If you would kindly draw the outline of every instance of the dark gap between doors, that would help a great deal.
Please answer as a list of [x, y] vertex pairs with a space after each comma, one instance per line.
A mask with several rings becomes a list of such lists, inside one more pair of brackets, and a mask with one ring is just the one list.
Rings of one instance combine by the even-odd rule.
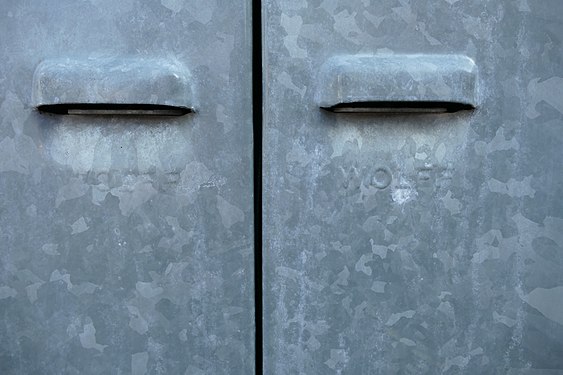
[[263, 262], [262, 251], [262, 152], [263, 110], [262, 105], [263, 101], [262, 66], [262, 20], [261, 15], [262, 4], [261, 0], [252, 0], [252, 67], [253, 123], [253, 157], [254, 197], [254, 274], [255, 296], [255, 369], [257, 375], [263, 374], [263, 283], [262, 264]]

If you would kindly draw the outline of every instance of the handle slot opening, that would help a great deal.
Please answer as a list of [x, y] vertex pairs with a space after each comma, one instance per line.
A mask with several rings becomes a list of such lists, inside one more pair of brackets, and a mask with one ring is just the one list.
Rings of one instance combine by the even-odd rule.
[[99, 103], [65, 103], [63, 104], [58, 104], [40, 105], [36, 107], [40, 112], [45, 113], [63, 115], [96, 115], [100, 116], [107, 115], [136, 116], [182, 116], [194, 111], [191, 108], [178, 106], [154, 104], [129, 104]]
[[472, 110], [476, 107], [468, 103], [433, 101], [368, 101], [364, 102], [359, 102], [341, 103], [328, 107], [321, 107], [322, 109], [336, 113], [386, 113], [393, 114], [416, 113], [451, 113], [466, 110]]

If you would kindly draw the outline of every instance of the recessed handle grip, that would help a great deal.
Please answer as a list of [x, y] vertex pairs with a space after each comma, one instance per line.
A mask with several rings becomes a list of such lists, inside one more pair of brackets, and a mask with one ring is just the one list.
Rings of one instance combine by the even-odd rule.
[[194, 99], [189, 72], [184, 66], [176, 62], [162, 59], [92, 59], [82, 60], [60, 59], [43, 61], [36, 69], [33, 82], [32, 100], [35, 106], [40, 112], [56, 114], [73, 115], [125, 115], [148, 116], [180, 116], [194, 111]]
[[388, 56], [358, 55], [332, 57], [321, 67], [317, 85], [316, 97], [319, 107], [332, 112], [414, 113], [431, 113], [454, 112], [477, 108], [476, 92], [477, 78], [477, 69], [475, 63], [469, 57], [458, 55], [392, 55]]

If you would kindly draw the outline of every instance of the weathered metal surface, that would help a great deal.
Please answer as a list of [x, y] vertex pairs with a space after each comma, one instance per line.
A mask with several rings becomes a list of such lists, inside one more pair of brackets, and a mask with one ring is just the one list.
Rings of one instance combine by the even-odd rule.
[[[0, 374], [250, 374], [254, 372], [252, 149], [251, 99], [251, 86], [249, 1], [185, 1], [184, 0], [1, 1], [0, 6], [0, 239]], [[174, 61], [191, 72], [190, 83], [198, 100], [197, 113], [176, 117], [53, 116], [38, 113], [31, 98], [34, 71], [42, 61], [57, 59], [124, 61]], [[123, 84], [122, 95], [136, 98], [149, 93], [135, 92], [151, 79], [142, 74]], [[79, 92], [90, 93], [94, 83], [69, 82], [65, 92], [75, 83]], [[154, 103], [170, 100], [170, 87], [163, 87]], [[161, 75], [161, 67], [151, 73]]]
[[[563, 62], [562, 58], [563, 4], [560, 0], [530, 1], [487, 0], [483, 1], [334, 0], [304, 1], [267, 0], [264, 6], [265, 56], [264, 203], [264, 290], [265, 374], [563, 374], [563, 214], [561, 165], [563, 161]], [[478, 109], [450, 114], [401, 115], [337, 114], [321, 110], [315, 97], [316, 80], [323, 63], [336, 56], [403, 54], [466, 55], [478, 65]], [[455, 90], [453, 86], [438, 81], [426, 83], [428, 90]]]

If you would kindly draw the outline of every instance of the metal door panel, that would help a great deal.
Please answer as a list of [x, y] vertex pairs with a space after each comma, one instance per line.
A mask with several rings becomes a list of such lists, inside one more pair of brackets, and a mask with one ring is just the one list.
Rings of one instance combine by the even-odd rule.
[[[559, 373], [563, 371], [563, 236], [563, 203], [561, 199], [563, 148], [561, 89], [563, 66], [560, 44], [563, 33], [563, 9], [561, 1], [461, 1], [355, 0], [297, 1], [267, 0], [264, 9], [264, 244], [264, 366], [266, 374], [446, 374]], [[332, 113], [320, 108], [319, 96], [331, 98], [353, 91], [318, 92], [333, 89], [322, 68], [343, 56], [394, 57], [420, 55], [467, 55], [477, 66], [477, 109], [441, 114], [360, 114]], [[432, 96], [457, 89], [454, 83], [415, 74], [397, 82], [402, 85], [423, 83]], [[360, 93], [372, 83], [357, 77], [350, 80]], [[409, 90], [389, 85], [389, 95]], [[358, 76], [373, 79], [377, 74]]]
[[[249, 374], [254, 372], [252, 153], [251, 95], [251, 77], [249, 1], [75, 1], [40, 1], [4, 1], [0, 7], [0, 372], [4, 374]], [[138, 62], [166, 61], [186, 67], [194, 96], [188, 100], [196, 112], [180, 117], [106, 116], [67, 116], [42, 114], [35, 110], [32, 95], [33, 74], [41, 62], [57, 60], [74, 61], [129, 61], [122, 68]], [[81, 78], [67, 82], [84, 90], [96, 88], [106, 71], [91, 79], [70, 64], [63, 76]], [[142, 96], [144, 87], [150, 88], [150, 76], [121, 81], [124, 98]], [[160, 71], [157, 63], [143, 73], [152, 74]], [[154, 97], [155, 103], [175, 97]], [[169, 85], [161, 93], [173, 92]]]

